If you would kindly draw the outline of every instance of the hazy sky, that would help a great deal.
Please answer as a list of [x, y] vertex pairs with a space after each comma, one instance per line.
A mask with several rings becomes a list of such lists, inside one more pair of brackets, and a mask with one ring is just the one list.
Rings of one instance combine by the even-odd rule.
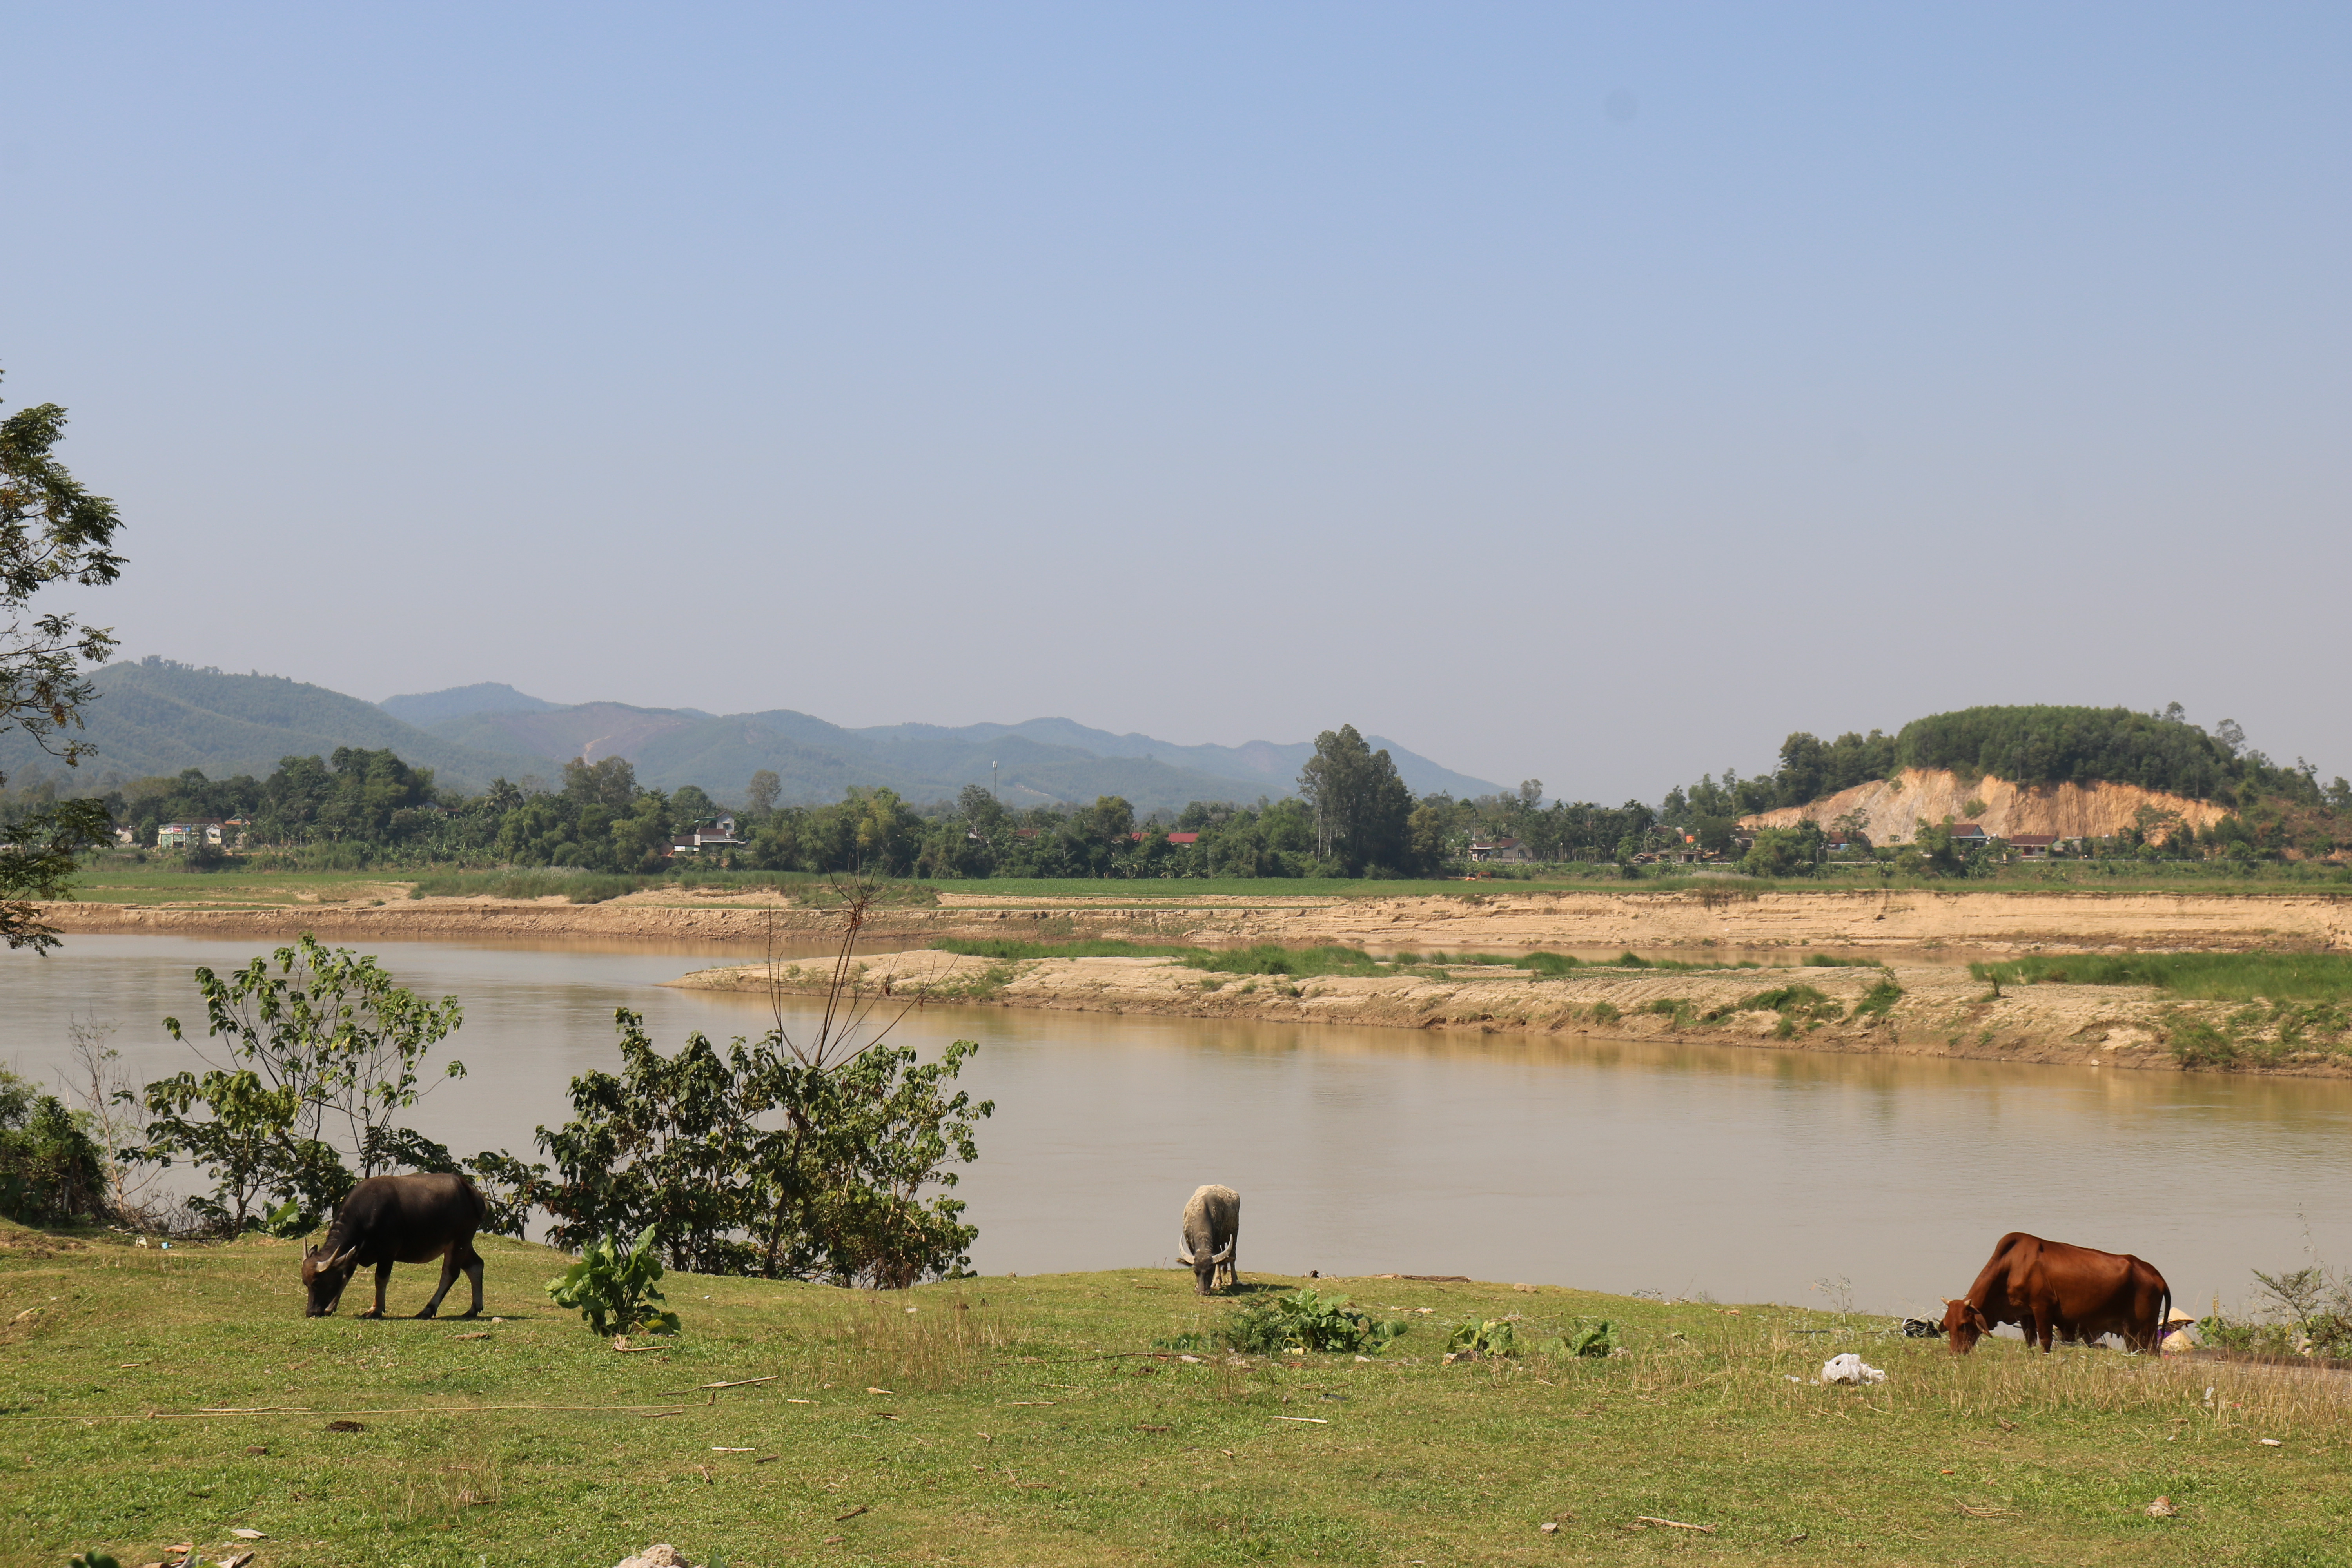
[[1612, 801], [1771, 757], [1787, 731], [1864, 729], [1975, 702], [2183, 703], [2208, 725], [2231, 715], [2273, 755], [2352, 773], [2343, 594], [2352, 575], [2352, 11], [2339, 5], [1381, 6], [8, 5], [0, 148], [0, 397], [69, 406], [68, 463], [124, 509], [129, 574], [87, 606], [137, 654], [288, 675], [371, 698], [493, 679], [557, 700], [805, 710], [844, 723], [1069, 718], [1183, 742], [1300, 739], [1347, 720], [1475, 774]]

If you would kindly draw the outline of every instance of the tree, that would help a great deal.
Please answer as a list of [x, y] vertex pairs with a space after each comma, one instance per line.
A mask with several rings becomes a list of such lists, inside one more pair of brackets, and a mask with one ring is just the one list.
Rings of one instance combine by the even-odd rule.
[[58, 1097], [43, 1093], [5, 1068], [0, 1068], [0, 1215], [31, 1226], [97, 1218], [106, 1211], [107, 1189], [100, 1152]]
[[1315, 753], [1301, 770], [1297, 790], [1314, 810], [1318, 857], [1339, 859], [1352, 874], [1375, 866], [1402, 869], [1411, 856], [1407, 828], [1413, 800], [1386, 751], [1373, 752], [1351, 724], [1322, 733], [1317, 738]]
[[[66, 733], [81, 727], [80, 709], [98, 695], [82, 666], [101, 663], [116, 646], [109, 629], [81, 626], [63, 614], [32, 615], [31, 600], [41, 589], [61, 581], [99, 587], [116, 581], [123, 562], [110, 548], [120, 521], [111, 500], [89, 494], [52, 455], [67, 421], [64, 408], [44, 403], [0, 419], [0, 732], [20, 728], [41, 748], [74, 767], [92, 748]], [[59, 941], [54, 929], [39, 920], [31, 900], [63, 899], [79, 851], [99, 839], [107, 827], [104, 810], [89, 802], [71, 802], [32, 814], [13, 827], [13, 846], [0, 852], [0, 936], [11, 949], [29, 946], [43, 953]]]
[[750, 811], [759, 816], [766, 816], [774, 811], [781, 791], [781, 779], [772, 770], [759, 769], [751, 775], [747, 787], [746, 797]]
[[1966, 871], [1966, 858], [1954, 840], [1949, 819], [1933, 825], [1923, 818], [1915, 820], [1915, 834], [1911, 847], [1898, 860], [1899, 868], [1913, 874], [1958, 875]]
[[1767, 828], [1759, 830], [1748, 853], [1742, 858], [1740, 869], [1748, 875], [1767, 878], [1810, 876], [1814, 872], [1816, 856], [1824, 841], [1821, 828], [1808, 818], [1793, 828]]
[[940, 1192], [959, 1182], [949, 1163], [977, 1159], [973, 1128], [994, 1106], [947, 1089], [978, 1046], [956, 1041], [930, 1064], [887, 1041], [897, 1018], [869, 1028], [878, 996], [863, 989], [854, 952], [875, 892], [870, 882], [844, 885], [845, 927], [814, 1027], [795, 1034], [787, 1016], [788, 973], [777, 955], [769, 962], [774, 1027], [756, 1042], [738, 1037], [723, 1054], [698, 1033], [669, 1058], [656, 1050], [636, 1014], [620, 1010], [621, 1072], [584, 1074], [572, 1081], [574, 1120], [537, 1135], [556, 1173], [537, 1185], [537, 1200], [557, 1219], [549, 1239], [565, 1248], [649, 1232], [672, 1268], [897, 1288], [965, 1269], [976, 1228], [961, 1221], [962, 1203]]
[[[397, 1123], [427, 1090], [420, 1069], [431, 1048], [457, 1028], [463, 1015], [455, 996], [432, 1004], [394, 984], [372, 956], [325, 948], [306, 933], [295, 945], [255, 959], [226, 978], [200, 966], [194, 977], [207, 1013], [207, 1037], [223, 1042], [224, 1058], [205, 1058], [203, 1076], [189, 1070], [149, 1084], [143, 1095], [150, 1116], [142, 1159], [167, 1167], [182, 1156], [206, 1169], [219, 1185], [213, 1197], [194, 1203], [225, 1229], [242, 1229], [255, 1221], [264, 1194], [293, 1204], [306, 1223], [332, 1207], [354, 1182], [341, 1157], [350, 1152], [363, 1177], [402, 1164], [445, 1163], [447, 1152]], [[163, 1025], [173, 1037], [190, 1045], [178, 1019], [167, 1016]], [[451, 1060], [438, 1077], [464, 1077], [464, 1064]], [[330, 1132], [341, 1133], [342, 1150], [327, 1141]]]
[[564, 793], [583, 805], [601, 805], [617, 813], [629, 810], [637, 792], [633, 765], [625, 757], [612, 756], [592, 763], [583, 758], [569, 759], [563, 765]]

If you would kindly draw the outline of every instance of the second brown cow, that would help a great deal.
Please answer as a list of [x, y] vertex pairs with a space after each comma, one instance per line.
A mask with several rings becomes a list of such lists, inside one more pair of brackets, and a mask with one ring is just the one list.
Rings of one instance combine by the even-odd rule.
[[2005, 1323], [2020, 1324], [2029, 1341], [2049, 1352], [2053, 1338], [2087, 1343], [2113, 1331], [2133, 1351], [2155, 1351], [2170, 1303], [2168, 1286], [2158, 1269], [2135, 1256], [2115, 1254], [2011, 1232], [1999, 1239], [1991, 1257], [1964, 1297], [1948, 1301], [1943, 1325], [1953, 1353], [1967, 1354], [1980, 1337]]

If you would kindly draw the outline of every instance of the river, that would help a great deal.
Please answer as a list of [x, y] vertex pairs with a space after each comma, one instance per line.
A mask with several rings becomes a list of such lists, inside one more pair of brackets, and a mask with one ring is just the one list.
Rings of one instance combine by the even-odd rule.
[[[1609, 1041], [935, 1007], [907, 1016], [899, 1037], [929, 1053], [956, 1037], [982, 1044], [964, 1083], [997, 1104], [961, 1190], [980, 1229], [973, 1265], [987, 1275], [1171, 1264], [1183, 1198], [1202, 1181], [1232, 1184], [1244, 1195], [1245, 1271], [1444, 1274], [1741, 1301], [1769, 1300], [1928, 1314], [1968, 1285], [2000, 1234], [2015, 1228], [2148, 1258], [2192, 1311], [2246, 1298], [2251, 1269], [2352, 1262], [2352, 1084]], [[614, 1008], [637, 1009], [666, 1050], [698, 1028], [720, 1039], [769, 1026], [764, 998], [661, 988], [659, 982], [743, 953], [710, 946], [383, 943], [378, 957], [404, 985], [463, 1001], [466, 1024], [445, 1049], [470, 1069], [422, 1101], [414, 1122], [456, 1150], [530, 1149], [533, 1128], [564, 1119], [571, 1075], [614, 1064]], [[48, 956], [0, 953], [0, 1064], [54, 1084], [76, 1019], [110, 1025], [124, 1067], [142, 1081], [196, 1063], [159, 1025], [171, 1013], [202, 1034], [191, 969], [241, 964], [255, 943], [79, 935]]]

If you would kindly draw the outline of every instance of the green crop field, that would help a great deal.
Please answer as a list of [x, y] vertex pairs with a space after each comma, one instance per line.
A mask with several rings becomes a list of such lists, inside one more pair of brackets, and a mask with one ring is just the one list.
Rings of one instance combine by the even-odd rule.
[[[562, 1264], [545, 1248], [488, 1240], [490, 1320], [355, 1321], [363, 1279], [338, 1318], [302, 1319], [295, 1244], [259, 1239], [157, 1251], [97, 1234], [54, 1238], [0, 1226], [2, 1563], [61, 1568], [71, 1552], [104, 1549], [130, 1566], [189, 1542], [209, 1562], [249, 1546], [257, 1568], [302, 1564], [606, 1566], [654, 1542], [672, 1542], [698, 1564], [1247, 1563], [2326, 1563], [2352, 1561], [2347, 1388], [2330, 1374], [1988, 1343], [1965, 1361], [1863, 1317], [1404, 1280], [1318, 1281], [1414, 1326], [1380, 1354], [1233, 1355], [1211, 1350], [1234, 1303], [1200, 1300], [1178, 1270], [977, 1279], [884, 1294], [672, 1275], [665, 1283], [684, 1331], [653, 1353], [621, 1353], [551, 1308], [539, 1288]], [[1591, 1360], [1554, 1352], [1441, 1365], [1450, 1325], [1517, 1316], [1522, 1343], [1605, 1317], [1619, 1325], [1622, 1353]], [[1825, 1356], [1848, 1349], [1888, 1372], [1861, 1389], [1812, 1384]], [[431, 1288], [428, 1269], [397, 1272], [393, 1308], [413, 1311]], [[1300, 1282], [1246, 1277], [1253, 1299]]]
[[372, 902], [406, 897], [407, 882], [392, 877], [344, 871], [231, 870], [192, 872], [159, 864], [142, 865], [102, 860], [89, 867], [74, 881], [72, 892], [78, 901], [131, 904], [180, 904], [218, 907], [278, 907], [314, 903]]

